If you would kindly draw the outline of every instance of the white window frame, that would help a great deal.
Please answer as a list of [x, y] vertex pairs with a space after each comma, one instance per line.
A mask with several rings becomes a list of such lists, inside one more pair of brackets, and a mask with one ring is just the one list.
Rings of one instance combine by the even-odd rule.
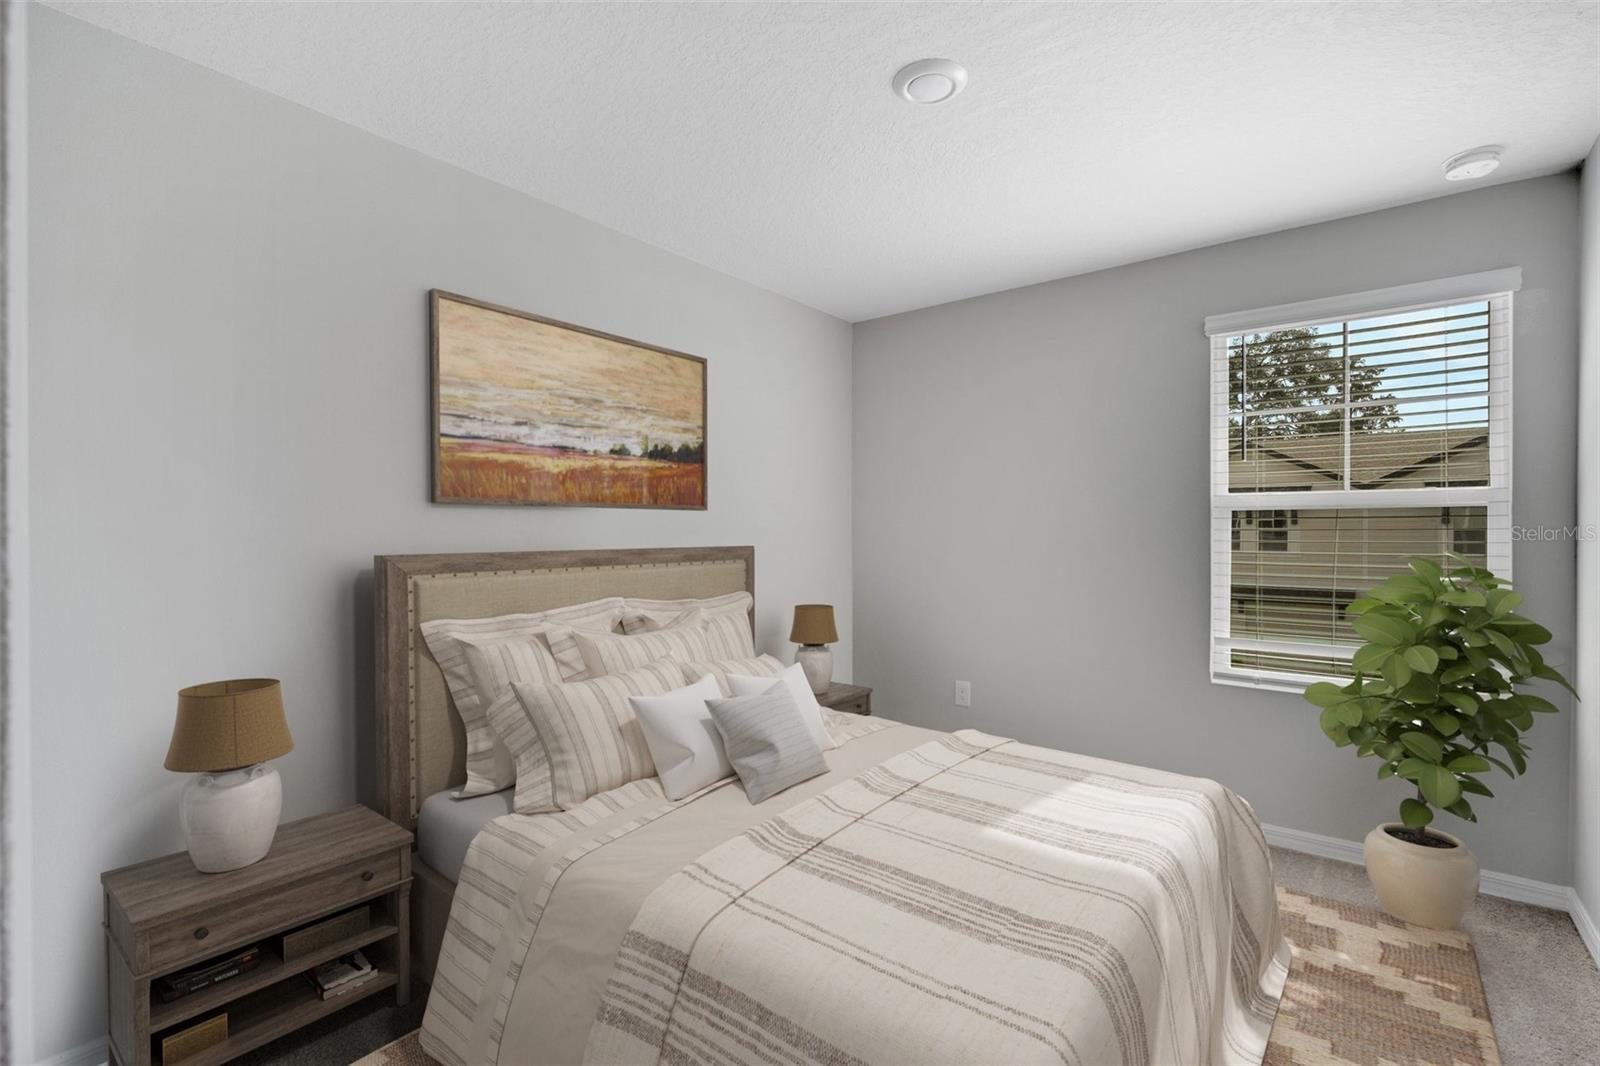
[[[1210, 673], [1213, 683], [1294, 692], [1327, 676], [1240, 668], [1230, 663], [1236, 649], [1350, 658], [1356, 647], [1344, 645], [1236, 638], [1231, 635], [1231, 513], [1237, 509], [1269, 509], [1384, 508], [1479, 506], [1487, 508], [1487, 566], [1509, 581], [1512, 567], [1511, 502], [1511, 453], [1513, 294], [1521, 289], [1521, 269], [1511, 268], [1207, 317], [1204, 330], [1210, 339], [1211, 377], [1211, 609]], [[1228, 393], [1228, 341], [1233, 336], [1375, 317], [1448, 304], [1485, 301], [1490, 305], [1489, 366], [1489, 448], [1490, 482], [1488, 486], [1383, 490], [1352, 489], [1235, 493], [1229, 492]]]

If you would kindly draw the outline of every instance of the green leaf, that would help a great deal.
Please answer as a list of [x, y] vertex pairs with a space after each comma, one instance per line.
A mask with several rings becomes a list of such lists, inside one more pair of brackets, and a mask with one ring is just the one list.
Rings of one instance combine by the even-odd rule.
[[1497, 593], [1491, 600], [1491, 614], [1497, 618], [1502, 617], [1512, 612], [1524, 602], [1524, 597], [1519, 593], [1509, 590], [1505, 590]]
[[1405, 661], [1415, 670], [1421, 673], [1430, 674], [1438, 667], [1439, 661], [1438, 655], [1432, 648], [1422, 645], [1415, 645], [1405, 649], [1403, 654]]
[[1564, 687], [1574, 696], [1578, 695], [1574, 687], [1556, 670], [1546, 666], [1534, 668], [1534, 676], [1559, 683]]
[[1412, 731], [1401, 734], [1400, 740], [1407, 750], [1419, 757], [1431, 763], [1438, 763], [1443, 756], [1443, 745], [1436, 737], [1420, 732]]
[[1396, 766], [1395, 772], [1397, 776], [1413, 781], [1417, 779], [1423, 771], [1429, 769], [1432, 764], [1414, 757], [1401, 759]]
[[1517, 693], [1509, 697], [1504, 702], [1514, 705], [1519, 711], [1526, 711], [1542, 713], [1558, 713], [1558, 708], [1551, 702], [1531, 693]]
[[1432, 582], [1438, 582], [1442, 577], [1442, 570], [1438, 565], [1429, 560], [1415, 556], [1407, 562], [1411, 570], [1420, 577]]
[[1369, 597], [1363, 597], [1353, 600], [1346, 608], [1346, 618], [1351, 618], [1381, 605], [1380, 601]]
[[1432, 812], [1428, 805], [1414, 798], [1407, 798], [1401, 801], [1400, 812], [1402, 821], [1408, 828], [1419, 828], [1430, 824], [1433, 819]]
[[1460, 784], [1451, 772], [1440, 766], [1427, 766], [1417, 775], [1416, 782], [1426, 800], [1436, 807], [1447, 808], [1461, 798]]
[[1460, 779], [1463, 791], [1474, 794], [1492, 798], [1494, 794], [1491, 790], [1475, 777], [1468, 776]]
[[1352, 664], [1355, 670], [1363, 674], [1378, 673], [1384, 664], [1395, 651], [1394, 647], [1375, 643], [1363, 644], [1354, 654]]
[[1338, 746], [1343, 747], [1349, 745], [1348, 726], [1344, 723], [1337, 707], [1324, 708], [1320, 715], [1319, 722], [1322, 731]]
[[1522, 644], [1537, 645], [1548, 643], [1553, 638], [1551, 632], [1546, 628], [1520, 616], [1512, 614], [1495, 620], [1495, 626]]
[[1462, 607], [1486, 607], [1486, 599], [1483, 593], [1474, 589], [1467, 589], [1451, 588], [1442, 593], [1438, 597], [1439, 602]]
[[1451, 714], [1441, 712], [1429, 716], [1428, 721], [1438, 733], [1444, 736], [1454, 736], [1460, 729], [1460, 724]]
[[1410, 682], [1413, 672], [1410, 666], [1405, 660], [1403, 656], [1395, 655], [1386, 660], [1382, 669], [1382, 674], [1385, 680], [1394, 688], [1398, 690]]
[[1447, 769], [1456, 773], [1478, 773], [1490, 771], [1491, 767], [1488, 761], [1478, 755], [1470, 753], [1466, 753], [1456, 756], [1445, 763]]
[[1471, 716], [1476, 715], [1479, 708], [1478, 700], [1467, 694], [1456, 692], [1445, 692], [1440, 694], [1440, 699], [1454, 707], [1462, 713]]
[[1402, 574], [1391, 577], [1369, 592], [1369, 596], [1387, 603], [1400, 604], [1413, 604], [1430, 600], [1433, 592], [1432, 587], [1417, 577], [1407, 574]]
[[1444, 808], [1451, 814], [1470, 822], [1476, 822], [1477, 819], [1468, 801], [1463, 797]]
[[1347, 700], [1348, 696], [1340, 687], [1328, 682], [1321, 682], [1310, 685], [1304, 692], [1304, 698], [1315, 705], [1322, 707], [1329, 707]]
[[1368, 641], [1394, 646], [1400, 646], [1413, 640], [1416, 632], [1411, 625], [1403, 621], [1382, 614], [1364, 613], [1352, 620], [1352, 625], [1358, 634]]
[[1514, 662], [1523, 660], [1524, 656], [1518, 644], [1505, 634], [1495, 629], [1488, 629], [1483, 631], [1495, 647]]

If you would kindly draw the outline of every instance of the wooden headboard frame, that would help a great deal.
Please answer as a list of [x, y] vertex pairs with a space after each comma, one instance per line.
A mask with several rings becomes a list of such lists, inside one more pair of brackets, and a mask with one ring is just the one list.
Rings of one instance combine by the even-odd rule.
[[[396, 823], [414, 830], [418, 808], [428, 784], [442, 785], [444, 758], [450, 759], [449, 786], [464, 781], [464, 745], [460, 723], [447, 698], [439, 698], [442, 680], [420, 634], [419, 587], [454, 593], [450, 617], [485, 617], [507, 613], [538, 611], [609, 596], [669, 599], [702, 597], [744, 589], [754, 595], [754, 550], [753, 546], [647, 549], [618, 549], [379, 556], [374, 559], [375, 664], [378, 809]], [[447, 716], [455, 751], [441, 751], [444, 726], [437, 716]], [[482, 610], [472, 599], [483, 592]], [[427, 750], [427, 737], [433, 737], [433, 750]], [[468, 593], [464, 610], [461, 592]]]

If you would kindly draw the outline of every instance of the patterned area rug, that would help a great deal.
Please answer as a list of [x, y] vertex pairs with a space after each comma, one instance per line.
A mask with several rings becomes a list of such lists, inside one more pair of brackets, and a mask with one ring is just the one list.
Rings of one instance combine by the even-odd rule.
[[1447, 1066], [1499, 1066], [1500, 1060], [1472, 941], [1465, 932], [1432, 930], [1414, 926], [1374, 909], [1278, 889], [1283, 928], [1295, 951], [1289, 980], [1263, 1066], [1321, 1066], [1325, 1064], [1443, 1064]]
[[[1500, 1061], [1472, 942], [1465, 932], [1424, 930], [1372, 909], [1279, 888], [1278, 892], [1284, 931], [1294, 948], [1294, 963], [1262, 1066], [1499, 1066]], [[354, 1066], [438, 1066], [421, 1048], [416, 1031], [360, 1059]]]

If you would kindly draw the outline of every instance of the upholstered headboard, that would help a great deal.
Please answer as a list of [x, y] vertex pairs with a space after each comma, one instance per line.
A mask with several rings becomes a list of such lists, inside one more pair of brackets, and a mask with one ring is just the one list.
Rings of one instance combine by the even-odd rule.
[[375, 558], [376, 690], [379, 809], [394, 822], [413, 829], [421, 799], [464, 782], [464, 729], [451, 704], [442, 673], [429, 654], [419, 628], [422, 623], [439, 618], [476, 618], [542, 610], [613, 596], [665, 599], [702, 598], [744, 590], [754, 594], [754, 550], [752, 546], [379, 556]]

